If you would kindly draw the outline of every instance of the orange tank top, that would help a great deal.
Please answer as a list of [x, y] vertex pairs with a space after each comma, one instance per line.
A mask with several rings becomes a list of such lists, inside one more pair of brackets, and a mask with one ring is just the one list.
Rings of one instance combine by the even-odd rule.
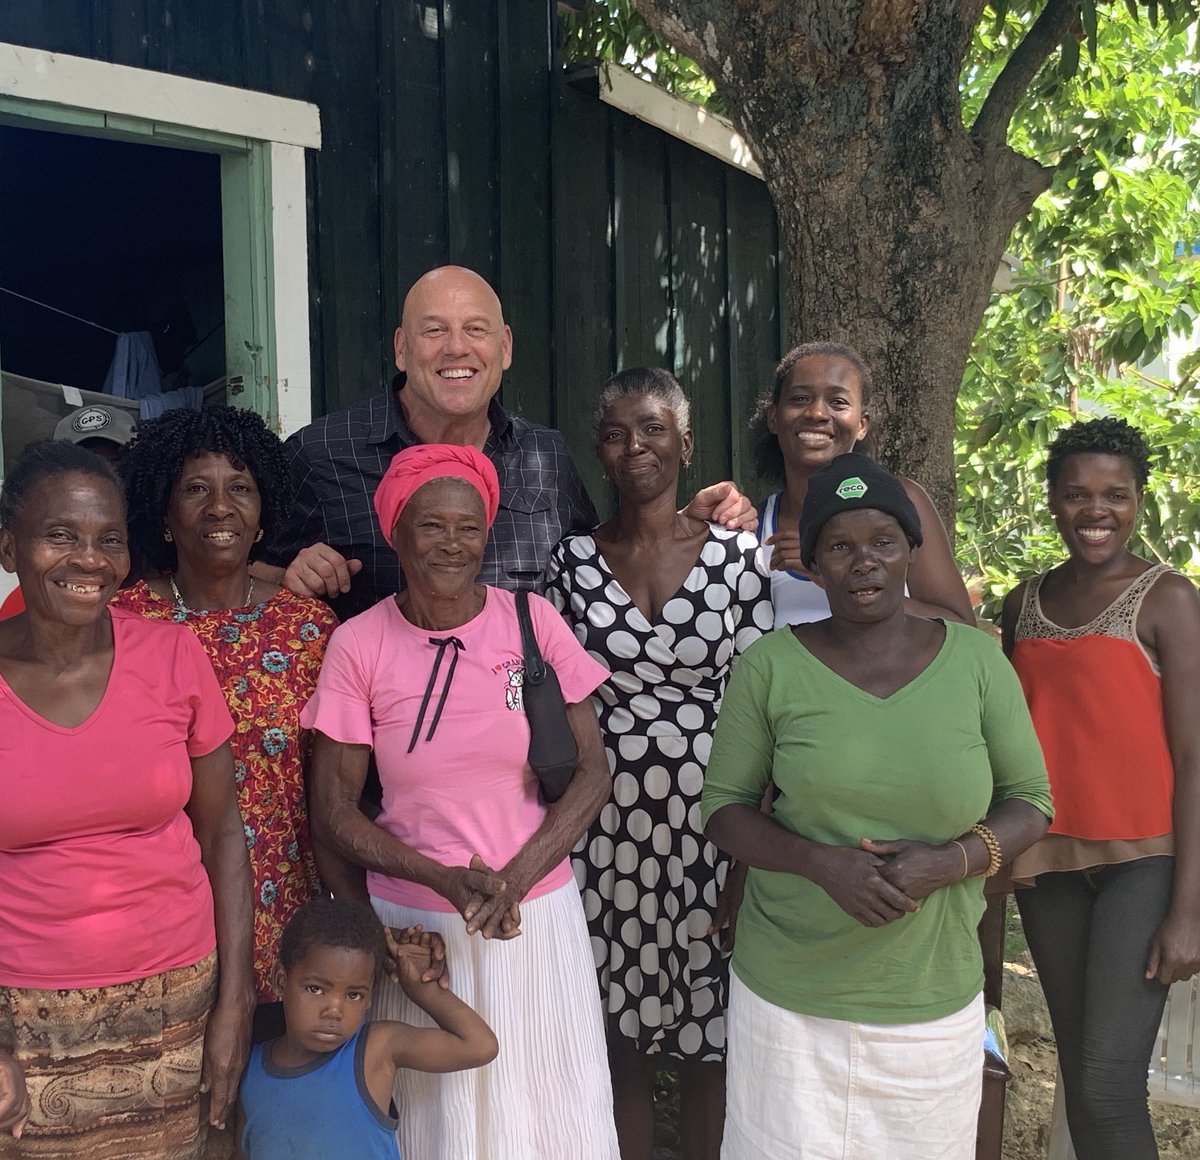
[[1133, 840], [1169, 834], [1173, 830], [1172, 810], [1174, 770], [1165, 731], [1160, 678], [1136, 636], [1136, 619], [1145, 595], [1170, 566], [1158, 565], [1145, 570], [1115, 601], [1090, 623], [1073, 629], [1061, 628], [1042, 615], [1039, 593], [1045, 573], [1029, 582], [1017, 623], [1012, 662], [1018, 674], [1047, 763], [1056, 812], [1049, 832], [1092, 840]]

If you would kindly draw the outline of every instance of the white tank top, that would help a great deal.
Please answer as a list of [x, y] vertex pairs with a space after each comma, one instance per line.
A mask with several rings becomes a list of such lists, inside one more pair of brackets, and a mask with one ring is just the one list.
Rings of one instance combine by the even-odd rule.
[[[775, 627], [821, 620], [829, 616], [829, 604], [823, 589], [806, 575], [791, 571], [770, 571], [770, 558], [774, 547], [759, 545], [758, 556], [770, 578]], [[759, 535], [761, 542], [778, 532], [778, 517], [780, 493], [776, 492], [767, 497], [760, 512]]]

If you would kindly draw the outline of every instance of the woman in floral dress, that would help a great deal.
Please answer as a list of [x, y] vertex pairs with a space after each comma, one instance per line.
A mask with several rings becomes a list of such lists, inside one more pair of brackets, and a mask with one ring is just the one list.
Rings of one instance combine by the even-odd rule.
[[238, 795], [254, 879], [254, 955], [258, 1006], [254, 1038], [272, 1037], [282, 1029], [281, 1016], [269, 978], [282, 929], [294, 910], [321, 890], [309, 832], [305, 789], [308, 737], [300, 726], [300, 713], [313, 691], [327, 641], [338, 621], [326, 605], [251, 576], [248, 566], [256, 545], [285, 515], [289, 503], [287, 466], [280, 441], [254, 412], [220, 406], [199, 412], [175, 411], [140, 425], [138, 439], [120, 465], [128, 496], [131, 545], [144, 568], [163, 574], [119, 593], [113, 603], [147, 617], [184, 623], [196, 634], [209, 656], [237, 727], [232, 739]]

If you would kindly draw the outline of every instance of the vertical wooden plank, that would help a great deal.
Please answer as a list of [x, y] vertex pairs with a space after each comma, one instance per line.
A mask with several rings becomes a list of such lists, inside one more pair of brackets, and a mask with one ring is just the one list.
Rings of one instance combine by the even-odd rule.
[[323, 379], [314, 386], [314, 413], [337, 410], [380, 389], [384, 358], [380, 327], [381, 311], [378, 60], [379, 0], [322, 0], [311, 5], [314, 44], [313, 95], [322, 113], [323, 144], [316, 170], [317, 249], [320, 284], [319, 332], [323, 350]]
[[96, 56], [95, 45], [96, 20], [92, 5], [84, 3], [57, 6], [52, 19], [47, 10], [47, 4], [11, 1], [0, 5], [0, 41], [67, 54], [88, 57]]
[[615, 290], [614, 319], [617, 368], [643, 365], [671, 367], [673, 339], [672, 316], [673, 312], [665, 135], [630, 116], [613, 114], [613, 197]]
[[611, 194], [609, 112], [592, 94], [580, 92], [560, 80], [554, 115], [554, 409], [552, 421], [564, 434], [590, 492], [603, 516], [608, 496], [594, 452], [592, 413], [599, 385], [612, 373], [614, 358], [612, 311], [613, 296]]
[[200, 5], [191, 0], [157, 0], [151, 17], [156, 29], [151, 38], [150, 55], [151, 67], [172, 74], [203, 79], [219, 79], [222, 84], [245, 86], [244, 77], [241, 0], [208, 0]]
[[446, 182], [450, 260], [466, 266], [495, 283], [499, 265], [497, 197], [498, 150], [497, 141], [497, 4], [462, 0], [443, 0], [442, 42], [444, 78]]
[[[316, 24], [311, 6], [289, 0], [221, 0], [234, 6], [240, 18], [240, 62], [243, 86], [319, 104], [326, 137], [328, 133], [328, 93], [320, 94], [326, 105], [317, 96], [317, 56], [314, 31]], [[326, 376], [324, 299], [322, 277], [321, 223], [319, 216], [319, 185], [325, 153], [313, 151], [305, 156], [309, 324], [310, 371], [308, 408], [314, 413], [323, 413]]]
[[397, 263], [400, 246], [397, 218], [397, 174], [395, 136], [401, 115], [396, 91], [403, 63], [397, 55], [397, 26], [400, 8], [406, 8], [411, 19], [411, 7], [384, 0], [380, 8], [378, 102], [379, 106], [378, 173], [379, 198], [380, 300], [379, 346], [381, 362], [381, 376], [385, 379], [393, 371], [388, 342], [399, 320], [402, 291], [397, 284]]
[[499, 72], [497, 102], [499, 182], [498, 194], [499, 244], [498, 288], [514, 335], [514, 360], [505, 380], [503, 398], [505, 405], [535, 422], [550, 423], [553, 407], [551, 396], [552, 361], [551, 152], [550, 124], [552, 14], [548, 0], [502, 0], [497, 4]]
[[[241, 29], [240, 48], [242, 83], [247, 87], [301, 100], [314, 100], [316, 61], [314, 35], [317, 13], [312, 5], [291, 0], [231, 0], [240, 14]], [[175, 0], [191, 8], [197, 8], [193, 0]]]
[[776, 256], [776, 226], [773, 208], [763, 181], [726, 166], [726, 240], [729, 287], [729, 364], [732, 476], [756, 500], [767, 494], [769, 481], [760, 480], [754, 471], [748, 427], [759, 393], [771, 386], [774, 367], [780, 356], [779, 283]]
[[669, 143], [672, 280], [675, 309], [675, 372], [692, 399], [696, 448], [690, 469], [686, 471], [680, 487], [685, 495], [704, 485], [729, 477], [732, 469], [728, 375], [729, 353], [723, 163], [674, 139]]
[[109, 31], [108, 61], [143, 68], [149, 67], [152, 34], [150, 27], [150, 9], [155, 6], [153, 0], [111, 0], [105, 20]]
[[447, 261], [450, 255], [447, 220], [445, 132], [443, 102], [442, 19], [441, 4], [425, 0], [419, 4], [398, 0], [386, 0], [383, 19], [391, 26], [391, 65], [381, 83], [381, 171], [385, 346], [399, 320], [404, 294], [422, 273]]
[[110, 26], [107, 16], [108, 0], [91, 0], [91, 51], [82, 51], [78, 54], [105, 60], [109, 59], [111, 49]]

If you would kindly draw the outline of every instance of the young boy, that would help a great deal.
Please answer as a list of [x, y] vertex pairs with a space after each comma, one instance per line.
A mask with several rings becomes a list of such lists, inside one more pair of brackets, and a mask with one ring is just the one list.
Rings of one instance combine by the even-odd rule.
[[[442, 940], [415, 927], [394, 934], [389, 946], [379, 920], [368, 905], [319, 897], [304, 905], [287, 924], [282, 937], [274, 982], [282, 997], [286, 1034], [253, 1050], [240, 1091], [237, 1137], [244, 1158], [259, 1160], [399, 1160], [395, 1116], [388, 1114], [397, 1068], [444, 1072], [478, 1067], [494, 1059], [499, 1049], [494, 1034], [481, 1017], [448, 990], [441, 976]], [[390, 952], [395, 973], [407, 996], [433, 1018], [438, 1028], [420, 1028], [396, 1021], [367, 1022], [375, 981]]]

